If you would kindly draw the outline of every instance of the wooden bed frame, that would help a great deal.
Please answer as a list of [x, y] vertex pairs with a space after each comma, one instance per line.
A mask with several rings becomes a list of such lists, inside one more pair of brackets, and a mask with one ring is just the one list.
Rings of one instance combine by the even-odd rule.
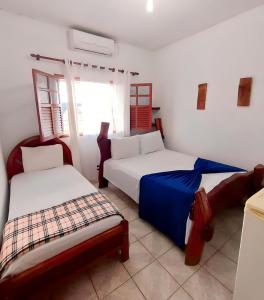
[[[39, 290], [41, 288], [57, 284], [67, 279], [88, 266], [89, 264], [102, 257], [114, 254], [120, 251], [122, 261], [129, 259], [129, 249], [128, 222], [124, 219], [120, 224], [79, 244], [64, 251], [18, 274], [5, 277], [0, 280], [0, 299], [28, 299], [28, 296]], [[59, 139], [53, 139], [42, 143], [39, 136], [34, 136], [23, 141], [16, 146], [10, 154], [7, 163], [7, 168], [8, 178], [10, 179], [15, 175], [23, 172], [21, 146], [32, 147], [57, 144], [61, 144], [63, 148], [64, 164], [72, 164], [72, 160], [71, 151], [65, 143]]]
[[[197, 265], [200, 261], [205, 243], [206, 242], [212, 239], [214, 231], [214, 219], [217, 214], [226, 209], [241, 205], [243, 202], [259, 190], [264, 187], [264, 165], [257, 165], [253, 171], [242, 173], [237, 173], [222, 181], [208, 193], [202, 188], [197, 191], [195, 195], [195, 200], [192, 209], [190, 218], [193, 220], [190, 236], [185, 251], [185, 265]], [[100, 165], [98, 166], [99, 174], [98, 179], [100, 188], [108, 186], [108, 181], [103, 176], [104, 161], [111, 158], [111, 141], [108, 136], [109, 123], [101, 123], [101, 130], [97, 140], [101, 155]]]

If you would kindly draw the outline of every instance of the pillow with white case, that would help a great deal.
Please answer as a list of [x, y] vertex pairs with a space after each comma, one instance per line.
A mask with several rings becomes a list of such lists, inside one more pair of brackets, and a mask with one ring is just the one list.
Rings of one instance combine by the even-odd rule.
[[54, 144], [56, 145], [41, 146], [35, 147], [21, 147], [22, 155], [22, 160], [24, 172], [39, 171], [63, 166], [64, 162], [63, 157], [63, 150], [62, 145], [58, 144]]
[[141, 154], [145, 154], [153, 152], [160, 151], [165, 149], [161, 134], [159, 130], [149, 133], [140, 135], [140, 142]]
[[134, 157], [140, 155], [140, 149], [139, 138], [136, 134], [136, 136], [127, 137], [119, 138], [112, 138], [111, 141], [111, 149], [112, 159], [116, 160], [125, 158]]

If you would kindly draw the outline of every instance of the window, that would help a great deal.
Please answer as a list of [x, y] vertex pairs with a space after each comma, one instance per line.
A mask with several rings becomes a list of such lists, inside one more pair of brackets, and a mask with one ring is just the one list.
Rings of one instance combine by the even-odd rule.
[[130, 91], [130, 124], [131, 132], [147, 132], [151, 130], [152, 126], [152, 83], [142, 83], [140, 84], [131, 84]]
[[62, 136], [64, 134], [64, 130], [62, 116], [62, 107], [60, 97], [58, 80], [56, 76], [33, 69], [32, 72], [34, 88], [36, 102], [38, 115], [40, 134], [41, 140], [45, 141], [53, 138]]
[[[75, 99], [77, 115], [78, 129], [80, 135], [93, 135], [98, 134], [100, 129], [100, 125], [102, 121], [109, 122], [110, 124], [110, 132], [115, 132], [114, 119], [114, 107], [115, 101], [113, 84], [109, 83], [92, 82], [76, 80], [74, 87], [75, 93]], [[66, 83], [62, 78], [59, 82], [59, 89], [61, 97], [62, 105], [62, 111], [64, 127], [66, 132], [69, 132], [69, 127], [67, 97], [67, 90]]]
[[[32, 70], [36, 103], [37, 107], [40, 133], [41, 139], [45, 141], [56, 137], [60, 137], [64, 135], [68, 135], [70, 131], [69, 126], [68, 106], [67, 87], [62, 75], [53, 75], [37, 70]], [[76, 79], [74, 86], [74, 91], [77, 116], [77, 120], [78, 130], [80, 135], [95, 135], [99, 133], [101, 121], [110, 122], [110, 133], [115, 133], [114, 110], [116, 103], [115, 91], [114, 86], [111, 82], [107, 83], [83, 81]]]

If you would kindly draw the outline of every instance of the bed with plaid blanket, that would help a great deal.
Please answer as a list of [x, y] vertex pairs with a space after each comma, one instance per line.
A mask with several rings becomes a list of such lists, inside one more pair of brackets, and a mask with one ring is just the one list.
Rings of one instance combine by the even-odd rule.
[[16, 218], [7, 222], [4, 229], [2, 246], [0, 254], [0, 274], [4, 272], [12, 262], [22, 255], [47, 243], [54, 240], [70, 234], [90, 225], [91, 224], [114, 215], [119, 215], [123, 218], [114, 204], [109, 200], [101, 192], [97, 192], [84, 196], [80, 197], [46, 209]]

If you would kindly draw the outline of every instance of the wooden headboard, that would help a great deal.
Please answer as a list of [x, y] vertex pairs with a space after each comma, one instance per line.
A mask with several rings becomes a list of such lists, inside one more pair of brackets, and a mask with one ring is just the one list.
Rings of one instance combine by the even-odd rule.
[[[99, 188], [103, 188], [108, 186], [108, 182], [103, 176], [103, 166], [105, 161], [111, 158], [111, 141], [108, 137], [109, 123], [105, 122], [102, 122], [100, 132], [97, 138], [97, 142], [99, 147], [100, 153], [100, 164], [97, 166], [98, 170], [98, 176]], [[156, 118], [155, 120], [155, 124], [156, 130], [160, 130], [163, 140], [164, 138], [162, 123], [161, 118]]]
[[61, 140], [58, 138], [53, 139], [43, 142], [40, 140], [40, 136], [33, 136], [22, 141], [18, 144], [14, 148], [9, 155], [7, 162], [7, 172], [9, 181], [14, 175], [24, 172], [22, 160], [22, 154], [21, 147], [30, 147], [45, 146], [50, 145], [61, 144], [63, 149], [63, 152], [64, 164], [68, 164], [72, 165], [72, 158], [71, 151], [67, 145]]

